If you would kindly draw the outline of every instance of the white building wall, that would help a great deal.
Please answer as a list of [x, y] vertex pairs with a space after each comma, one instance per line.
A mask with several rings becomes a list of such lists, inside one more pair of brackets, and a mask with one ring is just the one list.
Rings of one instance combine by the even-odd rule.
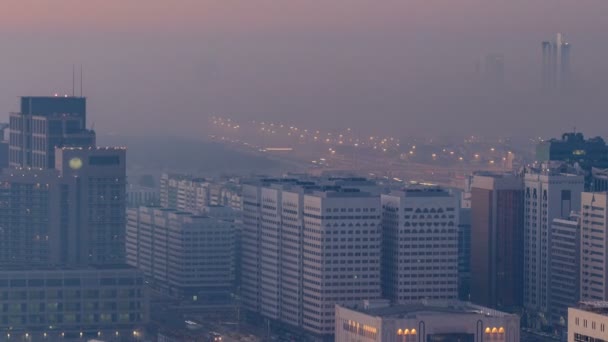
[[584, 192], [582, 196], [581, 219], [581, 267], [580, 274], [581, 288], [580, 290], [581, 300], [595, 300], [604, 301], [608, 300], [608, 264], [607, 260], [608, 252], [608, 197], [607, 193], [594, 193]]
[[584, 175], [557, 174], [550, 170], [538, 173], [533, 172], [527, 173], [524, 180], [525, 191], [524, 216], [524, 305], [529, 309], [547, 312], [549, 304], [550, 274], [550, 262], [551, 222], [557, 218], [567, 218], [573, 210], [577, 210], [580, 206], [580, 195], [584, 189]]
[[395, 191], [389, 195], [382, 195], [384, 240], [383, 275], [384, 296], [395, 303], [402, 303], [424, 299], [456, 299], [458, 295], [458, 232], [457, 228], [459, 211], [458, 198], [444, 190], [428, 188], [424, 189]]

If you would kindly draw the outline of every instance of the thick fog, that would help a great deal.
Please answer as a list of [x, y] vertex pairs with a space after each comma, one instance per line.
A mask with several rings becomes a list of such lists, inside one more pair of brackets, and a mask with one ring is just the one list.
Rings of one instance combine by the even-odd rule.
[[[182, 135], [193, 137], [204, 135], [210, 115], [221, 115], [243, 120], [274, 120], [311, 127], [351, 127], [376, 133], [425, 136], [466, 134], [511, 136], [556, 135], [575, 126], [589, 135], [605, 134], [608, 85], [608, 2], [604, 0], [563, 1], [559, 0], [442, 0], [317, 0], [242, 0], [238, 1], [178, 0], [57, 0], [53, 1], [3, 0], [0, 15], [0, 108], [6, 113], [17, 110], [19, 95], [72, 94], [72, 64], [84, 66], [84, 95], [89, 97], [90, 122], [99, 130], [125, 135]], [[549, 93], [541, 91], [541, 41], [554, 39], [560, 31], [571, 45], [572, 82], [567, 90]], [[504, 84], [496, 87], [480, 80], [479, 61], [494, 53], [504, 57]]]

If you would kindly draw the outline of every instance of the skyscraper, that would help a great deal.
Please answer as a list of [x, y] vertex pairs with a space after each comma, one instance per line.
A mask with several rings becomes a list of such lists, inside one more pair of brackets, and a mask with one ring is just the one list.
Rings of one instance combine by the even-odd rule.
[[555, 41], [545, 41], [541, 43], [542, 51], [542, 63], [541, 76], [543, 89], [563, 89], [569, 87], [571, 80], [571, 76], [570, 55], [571, 45], [566, 41], [561, 33], [558, 33]]
[[130, 335], [148, 321], [148, 303], [142, 274], [125, 263], [126, 149], [121, 147], [94, 147], [94, 132], [81, 129], [85, 124], [84, 99], [78, 98], [22, 98], [22, 113], [11, 114], [10, 144], [12, 167], [4, 169], [0, 175], [0, 287], [8, 291], [4, 293], [4, 299], [9, 298], [10, 306], [20, 310], [4, 310], [0, 315], [0, 331], [3, 335], [28, 340], [56, 340], [75, 337], [88, 338], [113, 335], [116, 339], [126, 333]]
[[382, 270], [383, 297], [394, 303], [405, 303], [423, 299], [458, 299], [458, 239], [459, 207], [457, 198], [444, 189], [431, 187], [405, 189], [381, 196], [382, 206], [383, 247]]
[[47, 169], [55, 167], [54, 152], [56, 147], [94, 147], [96, 142], [95, 132], [86, 128], [86, 99], [82, 97], [22, 97], [20, 112], [10, 114], [9, 128], [10, 132], [9, 141], [9, 166], [14, 167], [31, 167]]
[[0, 253], [0, 262], [6, 265], [14, 264], [29, 265], [81, 266], [124, 263], [125, 213], [125, 148], [57, 148], [56, 153], [56, 168], [43, 170], [30, 168], [6, 169], [0, 177], [0, 197], [3, 204], [0, 208], [0, 243], [2, 247]]
[[581, 245], [580, 286], [580, 292], [581, 300], [586, 301], [604, 301], [608, 300], [608, 259], [607, 255], [608, 247], [608, 193], [605, 192], [599, 193], [586, 192], [582, 194], [581, 202], [581, 237], [580, 241]]
[[568, 308], [576, 305], [580, 298], [580, 218], [577, 213], [566, 219], [554, 219], [551, 226], [550, 263], [550, 268], [551, 276], [549, 298], [549, 307], [550, 319], [555, 323], [559, 323], [562, 319], [567, 323]]
[[[608, 190], [608, 183], [601, 180], [604, 173], [600, 170], [608, 168], [608, 146], [602, 137], [596, 137], [585, 139], [583, 133], [571, 132], [562, 134], [561, 139], [550, 139], [540, 142], [536, 147], [536, 159], [537, 163], [545, 163], [551, 161], [559, 161], [565, 163], [564, 167], [577, 168], [583, 171], [585, 176], [585, 191], [597, 190], [596, 191]], [[592, 168], [596, 168], [595, 173]]]
[[523, 210], [524, 200], [523, 181], [521, 177], [511, 174], [488, 173], [484, 172], [475, 175], [472, 182], [471, 211], [471, 301], [478, 304], [496, 308], [511, 308], [521, 306], [522, 301], [523, 245]]
[[548, 313], [550, 283], [551, 283], [550, 264], [551, 224], [555, 218], [568, 218], [573, 210], [577, 210], [580, 206], [580, 196], [584, 189], [584, 176], [561, 171], [561, 164], [544, 163], [538, 168], [527, 168], [524, 178], [525, 188], [524, 243], [524, 304], [527, 309], [537, 312]]
[[361, 191], [354, 187], [343, 187], [336, 185], [339, 181], [284, 179], [265, 179], [243, 185], [242, 284], [242, 299], [248, 309], [266, 318], [299, 327], [318, 335], [332, 335], [334, 328], [334, 304], [355, 305], [364, 299], [376, 299], [380, 297], [380, 271], [381, 229], [380, 196]]

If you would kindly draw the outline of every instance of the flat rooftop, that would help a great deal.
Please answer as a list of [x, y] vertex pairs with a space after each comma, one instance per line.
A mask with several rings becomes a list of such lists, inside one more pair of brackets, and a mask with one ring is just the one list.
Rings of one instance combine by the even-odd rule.
[[428, 301], [424, 302], [419, 302], [408, 304], [391, 305], [382, 307], [374, 307], [367, 309], [349, 309], [370, 315], [386, 318], [412, 318], [418, 315], [441, 315], [439, 314], [481, 315], [489, 317], [502, 317], [511, 316], [511, 314], [473, 304], [469, 302], [455, 301]]
[[603, 315], [608, 316], [608, 301], [581, 301], [576, 308], [584, 311], [591, 312]]

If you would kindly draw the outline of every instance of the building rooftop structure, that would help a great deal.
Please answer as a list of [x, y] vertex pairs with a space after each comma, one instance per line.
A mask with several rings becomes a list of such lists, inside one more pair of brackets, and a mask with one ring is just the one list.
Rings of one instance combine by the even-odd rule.
[[443, 314], [447, 313], [452, 314], [474, 314], [483, 315], [489, 317], [505, 317], [511, 315], [507, 313], [489, 308], [473, 304], [473, 303], [456, 300], [450, 300], [446, 301], [440, 300], [425, 300], [417, 302], [395, 305], [389, 305], [388, 302], [384, 303], [375, 303], [366, 308], [365, 302], [362, 308], [349, 308], [369, 315], [386, 318], [414, 318], [418, 315], [424, 315]]
[[580, 301], [578, 305], [578, 308], [582, 310], [608, 316], [608, 301]]

